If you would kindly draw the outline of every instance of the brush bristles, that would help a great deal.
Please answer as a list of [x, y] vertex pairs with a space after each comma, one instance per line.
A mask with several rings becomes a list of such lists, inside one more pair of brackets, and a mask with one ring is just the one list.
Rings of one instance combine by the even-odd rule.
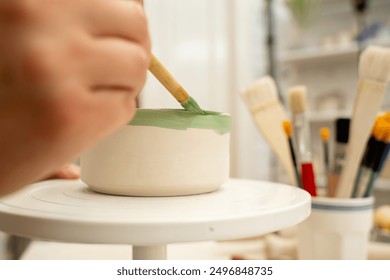
[[373, 134], [376, 139], [376, 140], [381, 141], [387, 142], [388, 137], [389, 139], [390, 131], [390, 123], [383, 118], [378, 118], [376, 124], [375, 123]]
[[277, 99], [277, 89], [274, 80], [268, 76], [264, 76], [248, 86], [241, 94], [244, 100], [250, 108], [256, 105], [262, 104], [272, 99]]
[[283, 129], [287, 137], [290, 138], [292, 134], [291, 123], [291, 122], [286, 120], [285, 122], [284, 120], [282, 124], [283, 128]]
[[206, 114], [205, 111], [203, 111], [195, 100], [191, 97], [189, 97], [188, 100], [182, 103], [181, 104], [184, 109], [188, 111], [204, 115]]
[[385, 120], [384, 115], [379, 115], [377, 116], [372, 129], [371, 134], [373, 136], [375, 136], [376, 131], [378, 127], [378, 126], [382, 120]]
[[329, 138], [330, 133], [328, 128], [321, 128], [320, 131], [320, 133], [322, 141], [326, 142], [327, 140], [328, 142]]
[[390, 122], [390, 112], [385, 112], [387, 113], [383, 114], [383, 118], [387, 121]]
[[375, 139], [378, 141], [384, 141], [385, 139], [385, 134], [383, 129], [379, 129], [375, 132], [374, 136], [375, 134]]
[[305, 86], [297, 86], [290, 88], [288, 92], [288, 98], [290, 110], [292, 114], [297, 114], [305, 112], [306, 108], [306, 94], [307, 90]]
[[389, 80], [390, 76], [390, 49], [381, 47], [374, 46], [370, 46], [361, 54], [359, 64], [359, 80], [371, 80], [384, 83]]

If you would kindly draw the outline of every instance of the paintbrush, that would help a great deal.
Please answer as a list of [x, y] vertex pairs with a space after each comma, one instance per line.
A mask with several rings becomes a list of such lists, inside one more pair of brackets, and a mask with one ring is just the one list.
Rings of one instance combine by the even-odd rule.
[[[379, 172], [381, 172], [384, 167], [385, 163], [386, 163], [387, 157], [390, 151], [390, 143], [389, 145], [388, 143], [384, 152], [381, 160], [379, 164]], [[383, 115], [383, 119], [388, 123], [390, 123], [390, 112], [388, 112]], [[387, 135], [386, 137], [386, 141], [389, 143], [390, 141], [390, 135]]]
[[285, 110], [278, 97], [276, 86], [274, 81], [270, 76], [265, 76], [255, 81], [241, 92], [241, 96], [252, 116], [260, 132], [267, 142], [285, 170], [289, 177], [291, 184], [296, 185], [295, 179], [295, 175], [291, 157], [289, 153], [289, 146], [281, 125], [283, 121], [287, 118]]
[[335, 140], [334, 157], [332, 166], [331, 171], [328, 177], [328, 197], [335, 197], [336, 191], [338, 184], [340, 175], [344, 165], [346, 149], [349, 137], [349, 130], [350, 118], [338, 118], [335, 122], [336, 129]]
[[379, 144], [379, 141], [375, 138], [374, 133], [370, 138], [367, 145], [363, 158], [360, 165], [356, 176], [354, 180], [354, 185], [351, 197], [355, 198], [359, 197], [364, 186], [365, 185], [367, 184], [367, 179], [368, 181], [370, 167], [373, 163], [375, 154]]
[[329, 137], [330, 133], [329, 128], [324, 127], [320, 129], [320, 134], [323, 145], [323, 150], [324, 170], [324, 178], [326, 178], [326, 181], [324, 185], [326, 186], [328, 191], [327, 191], [329, 194], [329, 185], [328, 178], [327, 180], [330, 171], [329, 156]]
[[160, 82], [175, 98], [181, 105], [185, 110], [200, 114], [206, 114], [200, 107], [197, 103], [186, 91], [168, 71], [154, 55], [153, 55], [149, 66], [149, 70]]
[[354, 6], [356, 20], [358, 32], [357, 40], [358, 44], [358, 52], [359, 56], [362, 50], [363, 40], [366, 39], [362, 36], [364, 31], [366, 27], [365, 17], [367, 9], [367, 0], [352, 0], [353, 8]]
[[359, 197], [363, 186], [367, 183], [367, 175], [369, 172], [370, 166], [373, 164], [374, 158], [379, 141], [376, 138], [380, 116], [378, 116], [376, 120], [370, 137], [366, 146], [365, 151], [358, 170], [354, 180], [354, 185], [351, 197], [354, 198]]
[[283, 121], [282, 126], [288, 140], [290, 151], [290, 153], [294, 168], [296, 181], [297, 182], [297, 186], [302, 188], [301, 180], [300, 176], [301, 176], [299, 171], [298, 162], [297, 162], [293, 144], [292, 139], [292, 133], [291, 122], [286, 120], [287, 121]]
[[374, 154], [373, 161], [370, 167], [368, 176], [368, 180], [363, 197], [367, 197], [371, 196], [374, 189], [374, 181], [378, 178], [382, 167], [381, 163], [384, 161], [387, 154], [386, 150], [389, 143], [390, 137], [390, 123], [388, 123], [384, 120], [379, 122], [378, 126], [376, 130], [375, 138], [378, 142], [376, 149]]
[[309, 130], [308, 125], [305, 114], [306, 110], [306, 86], [296, 86], [289, 89], [288, 93], [288, 97], [292, 121], [293, 133], [293, 139], [296, 145], [296, 149], [301, 168], [301, 177], [302, 187], [307, 191], [313, 196], [316, 196], [316, 186], [314, 173], [313, 166], [311, 160], [311, 156], [309, 136]]
[[306, 110], [306, 93], [307, 91], [305, 86], [296, 86], [289, 89], [288, 94], [288, 99], [291, 116], [291, 119], [293, 131], [293, 140], [295, 144], [295, 150], [297, 151], [298, 161], [301, 161], [300, 157], [308, 152], [310, 143], [309, 138], [308, 123], [307, 123], [305, 114]]
[[339, 186], [338, 185], [336, 196], [346, 198], [351, 197], [355, 177], [367, 142], [377, 114], [381, 106], [385, 92], [390, 72], [390, 50], [385, 48], [377, 47], [369, 47], [360, 55], [359, 70], [359, 82], [357, 94], [355, 98], [350, 127], [349, 136], [349, 142], [347, 148], [346, 159], [344, 167], [342, 171]]
[[[177, 81], [173, 76], [153, 54], [148, 69], [173, 96], [181, 105], [185, 110], [196, 113], [204, 115], [206, 114], [204, 110], [202, 110], [198, 104], [186, 91]], [[144, 1], [142, 0], [141, 3], [142, 7], [144, 5]]]

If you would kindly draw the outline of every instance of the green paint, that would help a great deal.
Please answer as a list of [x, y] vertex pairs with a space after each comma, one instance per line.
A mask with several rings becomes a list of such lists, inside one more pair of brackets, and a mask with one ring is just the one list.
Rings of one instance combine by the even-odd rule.
[[206, 114], [205, 111], [202, 110], [195, 100], [191, 97], [186, 101], [187, 102], [181, 103], [182, 107], [188, 111], [201, 114], [204, 115]]
[[230, 132], [231, 119], [230, 115], [217, 112], [205, 111], [205, 114], [203, 115], [185, 110], [177, 109], [137, 109], [137, 113], [129, 125], [138, 126], [154, 126], [180, 130], [184, 130], [191, 128], [212, 129], [218, 133], [223, 134]]

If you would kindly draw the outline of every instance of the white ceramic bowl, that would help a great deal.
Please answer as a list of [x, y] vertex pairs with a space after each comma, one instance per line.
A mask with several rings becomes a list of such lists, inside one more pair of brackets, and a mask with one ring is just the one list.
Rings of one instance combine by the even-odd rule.
[[136, 115], [130, 124], [122, 127], [116, 132], [102, 141], [81, 156], [81, 179], [93, 190], [101, 193], [134, 196], [170, 196], [198, 194], [215, 191], [229, 178], [229, 151], [230, 129], [230, 115], [210, 112], [205, 116], [182, 110], [176, 110], [138, 109]]

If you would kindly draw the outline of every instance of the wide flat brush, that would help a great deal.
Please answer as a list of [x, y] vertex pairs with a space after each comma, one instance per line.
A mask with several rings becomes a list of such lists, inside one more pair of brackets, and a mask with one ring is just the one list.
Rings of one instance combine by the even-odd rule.
[[359, 70], [359, 81], [357, 94], [355, 98], [353, 110], [351, 119], [349, 135], [349, 142], [347, 148], [346, 159], [337, 190], [336, 196], [346, 198], [351, 197], [354, 183], [354, 179], [357, 173], [364, 151], [378, 112], [380, 109], [386, 89], [388, 79], [390, 75], [390, 50], [385, 48], [377, 47], [369, 47], [360, 55]]
[[206, 114], [200, 107], [197, 103], [186, 91], [177, 81], [171, 74], [153, 54], [149, 68], [149, 70], [160, 82], [175, 98], [181, 105], [185, 109], [192, 112], [200, 114]]
[[295, 174], [290, 154], [288, 142], [285, 135], [281, 124], [288, 117], [278, 97], [275, 82], [271, 77], [266, 76], [257, 80], [251, 84], [241, 92], [241, 96], [250, 112], [259, 130], [279, 160], [289, 177], [291, 184], [296, 185]]

